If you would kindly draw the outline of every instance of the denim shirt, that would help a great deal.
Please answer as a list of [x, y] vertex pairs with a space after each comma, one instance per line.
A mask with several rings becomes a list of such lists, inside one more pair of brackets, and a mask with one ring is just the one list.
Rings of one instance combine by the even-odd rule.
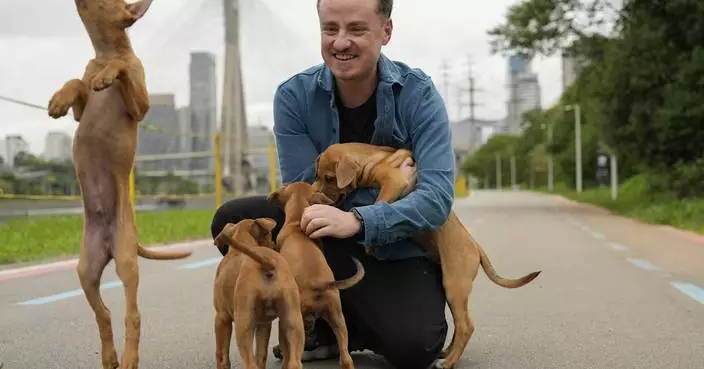
[[[412, 150], [417, 170], [417, 182], [414, 190], [404, 197], [390, 204], [385, 202], [374, 204], [378, 188], [361, 188], [349, 194], [340, 207], [347, 211], [355, 207], [363, 219], [364, 228], [357, 242], [376, 246], [375, 257], [381, 260], [392, 260], [425, 255], [423, 249], [409, 238], [413, 233], [422, 229], [435, 229], [445, 222], [451, 210], [454, 196], [455, 163], [448, 117], [445, 106], [430, 77], [422, 71], [397, 61], [392, 61], [382, 54], [378, 62], [379, 81], [376, 96], [378, 114], [371, 144]], [[317, 156], [329, 146], [339, 142], [339, 121], [334, 92], [335, 85], [332, 73], [323, 63], [298, 73], [279, 85], [274, 96], [274, 130], [283, 184], [299, 181], [311, 183], [315, 180], [315, 161]]]

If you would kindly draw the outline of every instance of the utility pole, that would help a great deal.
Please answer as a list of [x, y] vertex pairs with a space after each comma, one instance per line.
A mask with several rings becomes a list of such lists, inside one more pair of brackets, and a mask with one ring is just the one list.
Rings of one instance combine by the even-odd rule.
[[515, 156], [511, 153], [510, 160], [510, 172], [512, 189], [515, 190], [516, 188], [516, 165]]
[[497, 190], [501, 190], [502, 186], [501, 169], [501, 158], [499, 153], [496, 153], [496, 184]]
[[450, 85], [449, 74], [449, 64], [447, 60], [448, 59], [444, 59], [441, 68], [442, 68], [443, 88], [443, 97], [445, 101], [446, 107], [449, 111], [450, 99], [450, 94], [449, 89]]
[[[548, 153], [548, 188], [551, 193], [554, 188], [553, 160], [554, 161], [552, 153]], [[549, 123], [547, 128], [548, 130], [548, 144], [549, 148], [552, 144], [553, 136], [553, 124]]]

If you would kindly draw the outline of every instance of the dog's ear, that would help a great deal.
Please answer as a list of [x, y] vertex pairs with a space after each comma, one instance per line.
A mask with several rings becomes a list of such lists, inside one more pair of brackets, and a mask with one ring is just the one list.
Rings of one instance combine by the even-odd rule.
[[257, 229], [254, 236], [257, 241], [258, 245], [273, 248], [275, 247], [272, 231], [277, 225], [276, 221], [270, 218], [256, 218], [255, 221], [255, 226]]
[[126, 26], [128, 27], [134, 24], [135, 22], [143, 17], [149, 8], [153, 0], [139, 0], [139, 1], [132, 3], [126, 5], [127, 8], [131, 15], [131, 19], [127, 22]]
[[274, 219], [270, 218], [257, 218], [255, 221], [257, 225], [265, 231], [269, 233], [271, 233], [275, 227], [276, 227], [277, 223]]
[[275, 205], [279, 206], [283, 206], [282, 195], [282, 191], [283, 191], [285, 187], [282, 187], [277, 190], [273, 192], [270, 193], [267, 197], [267, 201], [268, 201]]
[[324, 194], [321, 192], [313, 192], [311, 196], [310, 203], [313, 204], [334, 205], [334, 202]]
[[345, 188], [354, 182], [361, 167], [355, 159], [348, 155], [344, 155], [337, 164], [336, 169], [336, 173], [337, 187], [341, 189]]

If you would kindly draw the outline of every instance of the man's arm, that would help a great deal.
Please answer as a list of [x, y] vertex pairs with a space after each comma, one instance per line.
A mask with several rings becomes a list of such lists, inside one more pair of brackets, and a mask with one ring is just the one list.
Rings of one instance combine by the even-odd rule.
[[274, 99], [274, 131], [282, 180], [283, 184], [299, 181], [303, 181], [311, 183], [315, 180], [315, 162], [318, 152], [309, 136], [304, 122], [300, 114], [300, 105], [291, 91], [284, 84], [277, 88]]
[[403, 105], [416, 108], [410, 115], [412, 148], [417, 170], [417, 187], [405, 197], [390, 204], [384, 202], [355, 208], [363, 219], [364, 227], [362, 244], [383, 245], [407, 238], [420, 229], [435, 229], [444, 224], [451, 210], [454, 197], [455, 162], [448, 117], [444, 103], [430, 79], [419, 82], [417, 96]]

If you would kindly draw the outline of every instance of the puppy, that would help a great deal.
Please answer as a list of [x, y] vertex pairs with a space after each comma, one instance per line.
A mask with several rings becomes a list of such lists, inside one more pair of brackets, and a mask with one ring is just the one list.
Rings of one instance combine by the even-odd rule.
[[363, 266], [356, 258], [352, 258], [357, 268], [356, 274], [345, 280], [336, 281], [332, 271], [327, 263], [319, 244], [308, 237], [301, 228], [300, 222], [304, 209], [311, 204], [321, 204], [330, 205], [334, 203], [321, 193], [315, 192], [310, 184], [303, 182], [298, 182], [289, 184], [270, 194], [268, 200], [285, 209], [285, 222], [276, 240], [279, 251], [289, 264], [300, 290], [302, 311], [306, 325], [306, 329], [313, 329], [314, 322], [320, 316], [327, 321], [337, 338], [340, 354], [340, 366], [344, 369], [353, 369], [354, 365], [348, 349], [348, 332], [342, 311], [339, 290], [350, 288], [358, 283], [363, 277], [365, 272]]
[[[230, 250], [221, 261], [217, 268], [213, 291], [215, 312], [216, 359], [217, 369], [230, 369], [229, 351], [234, 320], [237, 346], [245, 369], [265, 369], [272, 321], [279, 317], [279, 338], [284, 357], [283, 368], [290, 369], [302, 368], [301, 358], [304, 347], [305, 334], [300, 305], [299, 291], [288, 264], [280, 254], [273, 250], [275, 246], [270, 234], [276, 225], [274, 220], [267, 218], [260, 218], [255, 220], [245, 219], [236, 224], [228, 223], [214, 241], [217, 246], [230, 245]], [[253, 350], [252, 337], [256, 336], [256, 358]]]
[[[452, 368], [460, 358], [474, 330], [474, 324], [469, 314], [468, 301], [480, 264], [491, 281], [505, 288], [516, 288], [526, 285], [536, 278], [541, 272], [537, 271], [526, 275], [518, 279], [507, 279], [498, 275], [485, 252], [473, 238], [453, 210], [444, 224], [434, 231], [423, 231], [414, 235], [414, 239], [424, 246], [431, 256], [440, 261], [443, 277], [443, 283], [450, 309], [453, 317], [455, 328], [450, 345], [443, 351], [442, 358], [435, 363], [436, 368]], [[406, 177], [399, 167], [407, 159], [413, 156], [409, 150], [384, 147], [361, 143], [332, 144], [316, 159], [316, 180], [313, 187], [327, 195], [334, 202], [355, 188], [379, 186], [379, 194], [375, 202], [384, 201], [390, 203], [397, 200], [408, 188]]]
[[[139, 276], [138, 256], [150, 259], [180, 259], [190, 256], [190, 252], [159, 252], [143, 248], [139, 243], [129, 192], [129, 176], [133, 165], [137, 141], [138, 124], [150, 108], [143, 66], [133, 51], [126, 30], [145, 15], [152, 0], [142, 0], [129, 4], [122, 0], [75, 0], [77, 10], [94, 48], [95, 56], [87, 65], [82, 78], [69, 80], [51, 98], [48, 109], [51, 117], [56, 119], [65, 115], [72, 109], [75, 120], [79, 122], [73, 144], [73, 161], [81, 192], [84, 211], [84, 222], [77, 273], [87, 301], [94, 313], [100, 335], [102, 365], [104, 369], [138, 369], [141, 320], [137, 299]], [[124, 286], [126, 305], [124, 350], [120, 366], [114, 344], [110, 310], [104, 304], [99, 289], [101, 276], [106, 265], [114, 257], [117, 273]]]

